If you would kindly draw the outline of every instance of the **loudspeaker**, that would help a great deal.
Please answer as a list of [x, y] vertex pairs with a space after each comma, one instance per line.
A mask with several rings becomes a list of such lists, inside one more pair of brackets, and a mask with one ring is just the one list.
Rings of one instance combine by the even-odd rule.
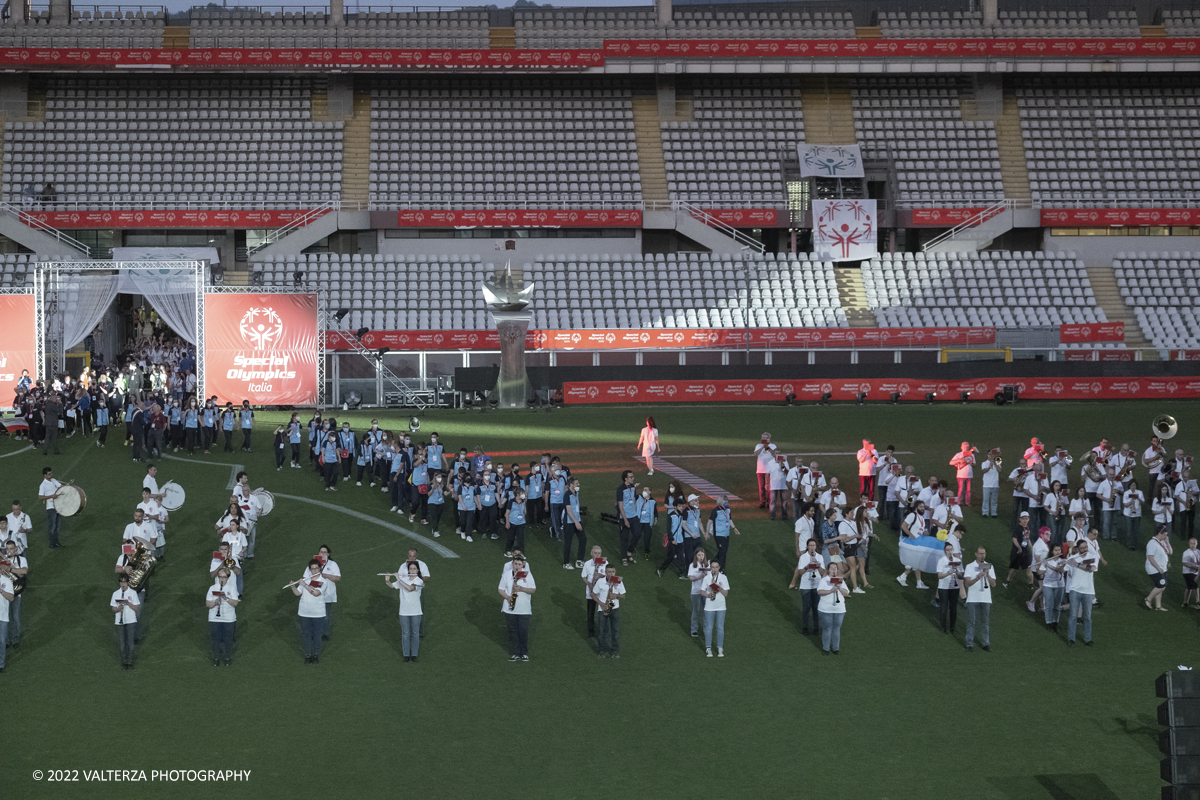
[[1200, 727], [1200, 700], [1190, 699], [1170, 699], [1159, 705], [1158, 711], [1158, 721], [1160, 725], [1172, 727]]
[[1160, 698], [1200, 698], [1200, 671], [1171, 671], [1163, 674], [1156, 679], [1156, 696]]
[[1192, 785], [1184, 785], [1180, 786], [1169, 786], [1162, 789], [1161, 796], [1162, 800], [1200, 800], [1200, 786]]
[[1164, 758], [1161, 762], [1161, 774], [1162, 780], [1174, 784], [1200, 784], [1200, 757], [1186, 756], [1182, 757]]
[[1167, 756], [1200, 756], [1200, 728], [1173, 728], [1161, 731], [1159, 740], [1160, 752]]

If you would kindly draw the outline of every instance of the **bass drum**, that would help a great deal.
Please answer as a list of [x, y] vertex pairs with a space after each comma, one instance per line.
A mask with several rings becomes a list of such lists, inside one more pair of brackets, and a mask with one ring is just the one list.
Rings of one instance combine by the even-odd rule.
[[163, 488], [163, 494], [162, 505], [166, 510], [171, 511], [177, 510], [183, 506], [186, 500], [186, 493], [182, 486], [175, 483], [168, 483]]
[[70, 517], [76, 515], [86, 507], [87, 501], [86, 493], [79, 487], [74, 485], [60, 486], [59, 495], [54, 501], [54, 508], [60, 515]]
[[253, 491], [251, 494], [257, 501], [260, 507], [260, 517], [268, 516], [273, 511], [275, 504], [274, 496], [270, 492], [264, 488], [260, 488]]

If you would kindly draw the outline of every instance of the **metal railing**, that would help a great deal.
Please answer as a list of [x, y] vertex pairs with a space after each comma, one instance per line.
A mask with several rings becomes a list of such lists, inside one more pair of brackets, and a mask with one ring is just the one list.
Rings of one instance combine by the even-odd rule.
[[[76, 200], [60, 200], [52, 202], [34, 201], [31, 207], [24, 210], [71, 211], [170, 210], [283, 210], [294, 209], [309, 210], [317, 206], [346, 211], [358, 211], [369, 210], [369, 203], [337, 200], [319, 201], [279, 200], [236, 200], [231, 198], [198, 201], [166, 200], [127, 200], [111, 199], [98, 201]], [[18, 193], [12, 198], [23, 203], [24, 199]]]
[[91, 250], [87, 245], [55, 228], [51, 227], [19, 207], [6, 203], [0, 203], [0, 211], [13, 217], [22, 224], [37, 230], [78, 251], [86, 258], [91, 258]]
[[761, 242], [712, 216], [703, 209], [683, 201], [674, 201], [677, 205], [677, 210], [681, 210], [687, 213], [698, 221], [734, 240], [744, 249], [748, 249], [760, 254], [765, 251], [765, 247]]
[[281, 240], [291, 233], [312, 223], [329, 213], [338, 213], [335, 203], [329, 202], [309, 210], [286, 225], [268, 233], [259, 244], [247, 249], [247, 256], [252, 255]]
[[994, 204], [971, 216], [958, 225], [948, 230], [924, 244], [922, 249], [927, 252], [933, 247], [945, 242], [956, 239], [966, 232], [977, 229], [989, 220], [993, 219], [1006, 212], [1011, 213], [1013, 201], [1005, 200]]

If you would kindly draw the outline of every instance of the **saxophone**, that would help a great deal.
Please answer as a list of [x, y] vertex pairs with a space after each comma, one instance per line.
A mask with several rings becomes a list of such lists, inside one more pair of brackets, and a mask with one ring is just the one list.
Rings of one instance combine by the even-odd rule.
[[510, 593], [509, 604], [509, 610], [514, 611], [517, 601], [517, 583], [524, 576], [524, 572], [515, 572], [513, 581], [512, 590]]
[[145, 583], [156, 568], [157, 560], [150, 552], [143, 542], [138, 540], [131, 564], [132, 570], [129, 576], [129, 585], [132, 590], [139, 591], [143, 588]]

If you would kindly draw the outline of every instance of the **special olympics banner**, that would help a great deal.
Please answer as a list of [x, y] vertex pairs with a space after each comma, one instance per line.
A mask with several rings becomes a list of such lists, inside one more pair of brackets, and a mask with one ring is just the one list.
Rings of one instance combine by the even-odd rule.
[[1124, 226], [1189, 226], [1200, 225], [1200, 209], [1186, 208], [1159, 208], [1151, 209], [1119, 208], [1115, 209], [1099, 208], [1087, 209], [1043, 209], [1040, 213], [1041, 224], [1048, 227], [1059, 226], [1105, 227]]
[[33, 294], [0, 295], [0, 389], [3, 393], [3, 401], [7, 403], [11, 397], [11, 393], [24, 370], [28, 370], [31, 380], [36, 382], [40, 376], [37, 359], [36, 330], [36, 308]]
[[962, 223], [986, 210], [983, 206], [976, 208], [919, 208], [911, 210], [912, 217], [911, 224], [918, 227], [926, 226], [931, 227], [952, 227]]
[[855, 260], [868, 260], [877, 254], [876, 200], [812, 200], [814, 250], [820, 260], [837, 262]]
[[1091, 361], [1114, 362], [1130, 362], [1135, 360], [1135, 351], [1124, 349], [1079, 349], [1063, 351], [1064, 361]]
[[701, 209], [707, 214], [722, 223], [734, 227], [786, 227], [788, 223], [780, 220], [787, 220], [786, 212], [781, 212], [771, 209], [742, 208], [744, 209]]
[[1106, 323], [1078, 324], [1064, 324], [1060, 326], [1060, 343], [1089, 342], [1123, 342], [1125, 337], [1123, 322], [1108, 322]]
[[648, 39], [604, 40], [603, 54], [609, 58], [876, 58], [921, 58], [991, 56], [1050, 58], [1087, 58], [1099, 56], [1139, 56], [1162, 57], [1194, 56], [1200, 48], [1200, 38], [1108, 39], [1056, 38], [1013, 39], [904, 39], [756, 40], [738, 39], [656, 40]]
[[205, 342], [204, 364], [206, 393], [217, 395], [221, 403], [231, 401], [236, 405], [247, 399], [253, 405], [286, 405], [309, 406], [318, 403], [317, 361], [321, 351], [318, 327], [318, 299], [316, 294], [276, 294], [206, 293], [204, 298]]
[[782, 403], [787, 394], [794, 393], [800, 401], [815, 402], [828, 392], [834, 401], [854, 401], [861, 392], [871, 401], [888, 401], [892, 393], [898, 393], [901, 400], [924, 400], [927, 393], [936, 393], [939, 397], [957, 401], [961, 392], [970, 392], [969, 400], [990, 402], [1006, 386], [1016, 386], [1022, 399], [1039, 400], [1154, 399], [1200, 399], [1200, 378], [1028, 378], [1009, 378], [987, 378], [959, 381], [919, 380], [903, 381], [796, 380], [572, 382], [564, 383], [563, 391], [565, 403], [737, 402]]
[[[758, 348], [853, 348], [926, 347], [995, 343], [995, 328], [778, 328], [750, 329], [750, 346]], [[528, 330], [526, 338], [527, 350], [676, 349], [716, 349], [746, 347], [746, 329], [653, 329]], [[429, 330], [419, 331], [373, 330], [363, 336], [362, 343], [370, 348], [386, 347], [401, 351], [442, 350], [499, 350], [497, 331]], [[352, 350], [348, 331], [326, 331], [326, 347], [330, 350]]]
[[1200, 350], [1177, 350], [1170, 353], [1171, 360], [1196, 361], [1200, 361]]
[[397, 223], [399, 227], [507, 228], [512, 227], [524, 228], [597, 227], [641, 227], [643, 213], [639, 210], [603, 209], [513, 209], [505, 210], [399, 210]]
[[[60, 229], [117, 228], [187, 228], [191, 227], [212, 228], [280, 228], [312, 212], [302, 209], [275, 210], [219, 209], [131, 209], [115, 210], [31, 211], [27, 215], [49, 226]], [[313, 216], [313, 222], [321, 216]]]
[[836, 178], [861, 178], [865, 177], [860, 145], [823, 145], [799, 144], [798, 149], [801, 177]]

